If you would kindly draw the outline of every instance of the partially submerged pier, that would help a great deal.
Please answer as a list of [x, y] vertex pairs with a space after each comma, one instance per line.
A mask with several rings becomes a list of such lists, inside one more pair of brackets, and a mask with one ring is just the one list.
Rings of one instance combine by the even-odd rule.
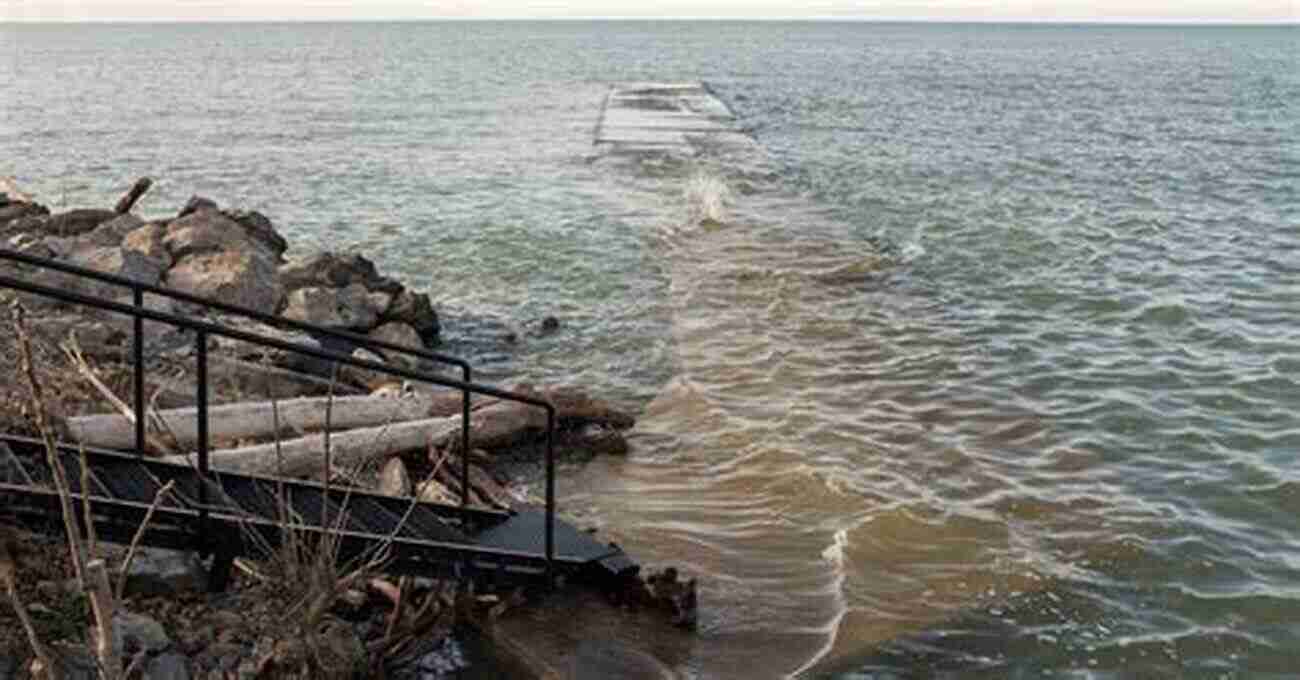
[[694, 155], [704, 148], [728, 147], [757, 150], [757, 145], [751, 136], [740, 129], [734, 112], [704, 82], [664, 83], [643, 82], [612, 85], [604, 102], [594, 136], [594, 144], [601, 152], [672, 152]]

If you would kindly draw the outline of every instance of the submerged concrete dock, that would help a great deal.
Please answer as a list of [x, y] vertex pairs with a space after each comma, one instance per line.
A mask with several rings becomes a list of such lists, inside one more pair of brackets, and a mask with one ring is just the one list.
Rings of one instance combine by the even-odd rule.
[[668, 83], [643, 82], [612, 85], [605, 100], [594, 135], [594, 146], [606, 152], [672, 152], [695, 155], [705, 148], [730, 147], [757, 149], [757, 145], [751, 136], [741, 130], [734, 112], [703, 82]]

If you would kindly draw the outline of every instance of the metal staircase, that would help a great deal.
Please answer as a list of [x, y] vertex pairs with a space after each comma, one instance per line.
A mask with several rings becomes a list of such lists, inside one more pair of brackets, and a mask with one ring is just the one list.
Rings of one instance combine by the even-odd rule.
[[[146, 456], [145, 418], [135, 418], [135, 447], [129, 451], [110, 451], [57, 442], [55, 457], [62, 462], [77, 508], [88, 499], [97, 535], [109, 541], [130, 542], [161, 486], [171, 481], [173, 493], [155, 509], [141, 542], [159, 547], [192, 548], [213, 557], [209, 585], [218, 591], [227, 585], [235, 557], [256, 556], [296, 531], [300, 536], [336, 538], [340, 561], [384, 553], [388, 571], [421, 575], [479, 576], [501, 582], [531, 582], [553, 585], [558, 578], [610, 585], [640, 570], [616, 545], [603, 543], [555, 518], [555, 407], [543, 400], [472, 382], [470, 364], [458, 358], [384, 342], [353, 333], [276, 317], [193, 295], [1, 248], [0, 261], [13, 263], [0, 272], [0, 287], [88, 308], [126, 315], [132, 319], [133, 408], [138, 415], [145, 409], [144, 321], [166, 324], [193, 333], [197, 441], [195, 465], [165, 463]], [[219, 472], [210, 468], [208, 345], [216, 336], [385, 374], [396, 379], [437, 385], [461, 392], [461, 451], [471, 451], [469, 416], [473, 394], [530, 405], [546, 412], [545, 505], [500, 512], [469, 507], [469, 455], [462, 456], [460, 505], [429, 503], [303, 481]], [[39, 532], [63, 533], [60, 499], [51, 481], [46, 442], [0, 432], [0, 492], [0, 514]], [[201, 314], [185, 316], [157, 311], [144, 305], [146, 295], [167, 298], [206, 312], [220, 312], [362, 348], [386, 357], [396, 354], [461, 368], [461, 380], [360, 358], [345, 353], [269, 337], [209, 321]], [[133, 305], [40, 284], [10, 274], [46, 270], [120, 287], [131, 294]], [[80, 471], [83, 454], [90, 482], [83, 489]]]

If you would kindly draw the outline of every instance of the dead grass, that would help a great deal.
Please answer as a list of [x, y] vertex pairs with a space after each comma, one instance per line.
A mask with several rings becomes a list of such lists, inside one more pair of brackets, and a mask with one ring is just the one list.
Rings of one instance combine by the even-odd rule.
[[[257, 677], [325, 678], [385, 677], [450, 632], [457, 612], [454, 586], [448, 582], [417, 591], [409, 581], [389, 582], [382, 578], [387, 545], [349, 562], [340, 559], [338, 534], [295, 529], [322, 520], [336, 530], [347, 524], [347, 506], [330, 518], [299, 518], [281, 495], [278, 503], [282, 542], [264, 546], [263, 557], [224, 602], [244, 601], [233, 610], [243, 620], [238, 632], [218, 634], [258, 642]], [[28, 535], [5, 527], [2, 508], [0, 514], [0, 574], [10, 584], [11, 606], [0, 607], [0, 660], [43, 655], [49, 643], [94, 644], [104, 628], [102, 620], [120, 606], [155, 617], [176, 637], [182, 650], [203, 648], [212, 627], [203, 623], [216, 610], [208, 597], [198, 594], [185, 598], [123, 598], [122, 587], [99, 589], [86, 582], [104, 573], [93, 533], [86, 536], [71, 518], [83, 511], [64, 494], [64, 539]], [[63, 433], [62, 423], [67, 417], [104, 411], [105, 391], [131, 394], [133, 368], [111, 352], [90, 355], [60, 350], [58, 338], [27, 337], [21, 324], [0, 324], [0, 370], [16, 378], [0, 384], [0, 431], [45, 439], [49, 445]], [[360, 641], [334, 613], [342, 597], [359, 593], [387, 604], [380, 636]], [[121, 678], [130, 659], [107, 658], [112, 668], [101, 668], [102, 678]], [[251, 395], [223, 391], [227, 399], [240, 400]], [[149, 385], [146, 394], [158, 395], [161, 385]], [[58, 477], [85, 471], [54, 470]], [[89, 370], [101, 385], [87, 379]]]

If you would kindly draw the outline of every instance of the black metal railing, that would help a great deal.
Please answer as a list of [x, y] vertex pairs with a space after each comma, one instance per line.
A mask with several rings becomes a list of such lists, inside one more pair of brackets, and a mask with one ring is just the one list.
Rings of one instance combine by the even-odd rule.
[[[143, 323], [147, 320], [194, 332], [196, 371], [197, 461], [199, 474], [210, 478], [208, 428], [208, 338], [218, 336], [339, 364], [380, 372], [398, 378], [456, 389], [462, 393], [461, 431], [462, 435], [461, 506], [468, 516], [470, 439], [470, 395], [478, 394], [544, 409], [547, 413], [545, 483], [545, 557], [549, 571], [553, 576], [554, 544], [555, 485], [554, 434], [557, 414], [552, 404], [538, 398], [474, 383], [468, 362], [459, 358], [379, 340], [367, 336], [278, 317], [156, 285], [152, 285], [58, 261], [0, 248], [1, 259], [128, 288], [133, 292], [131, 305], [13, 278], [0, 270], [0, 286], [65, 302], [130, 316], [133, 321], [132, 353], [136, 451], [145, 452], [144, 350]], [[261, 322], [268, 325], [337, 338], [386, 357], [385, 351], [461, 367], [464, 380], [457, 380], [398, 366], [361, 359], [320, 347], [299, 344], [225, 326], [205, 320], [145, 308], [144, 293], [156, 295]], [[198, 541], [206, 546], [208, 542], [206, 485], [200, 484]]]

